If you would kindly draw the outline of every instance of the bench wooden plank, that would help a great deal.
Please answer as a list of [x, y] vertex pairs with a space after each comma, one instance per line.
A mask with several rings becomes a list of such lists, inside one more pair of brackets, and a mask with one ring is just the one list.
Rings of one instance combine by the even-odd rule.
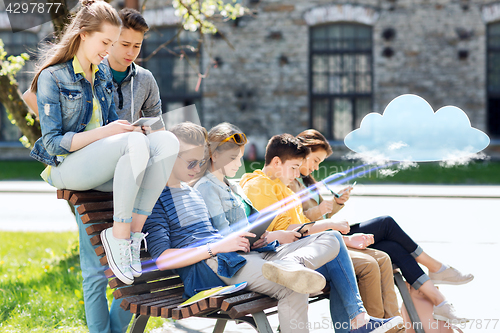
[[131, 285], [131, 286], [118, 289], [115, 289], [113, 293], [115, 299], [118, 299], [132, 295], [136, 295], [148, 293], [163, 289], [169, 288], [169, 287], [173, 288], [177, 286], [177, 287], [182, 285], [182, 280], [179, 278], [172, 278], [174, 279], [163, 280], [150, 283], [135, 285]]
[[248, 302], [234, 306], [229, 310], [228, 315], [233, 319], [265, 310], [275, 306], [277, 306], [278, 301], [279, 300], [267, 297], [264, 298]]
[[[67, 194], [70, 195], [69, 201], [74, 205], [78, 205], [82, 203], [90, 202], [107, 201], [112, 200], [113, 197], [112, 192], [89, 191], [88, 191], [68, 191]], [[65, 194], [65, 199], [67, 197]]]
[[64, 191], [66, 190], [62, 190], [58, 189], [57, 192], [57, 199], [63, 199], [64, 197]]
[[142, 302], [146, 302], [153, 299], [158, 299], [162, 297], [172, 298], [180, 295], [181, 296], [184, 291], [183, 288], [176, 288], [178, 289], [173, 289], [152, 293], [127, 297], [123, 299], [119, 306], [126, 311], [129, 311], [132, 304], [136, 303], [138, 304]]
[[101, 202], [93, 202], [83, 203], [79, 205], [77, 209], [78, 213], [82, 215], [90, 212], [103, 211], [108, 211], [113, 210], [113, 201], [105, 201]]
[[177, 288], [181, 290], [179, 290], [173, 294], [161, 297], [159, 297], [148, 300], [145, 301], [140, 304], [136, 303], [133, 304], [139, 304], [139, 313], [142, 315], [151, 315], [151, 307], [156, 305], [160, 305], [164, 304], [165, 301], [174, 297], [182, 297], [183, 291], [184, 293], [183, 288]]
[[171, 318], [175, 320], [179, 320], [183, 318], [187, 318], [191, 316], [192, 316], [192, 314], [190, 308], [190, 307], [185, 306], [187, 307], [177, 308], [173, 308], [172, 311]]
[[247, 293], [240, 295], [228, 297], [229, 298], [224, 299], [221, 305], [221, 309], [224, 311], [228, 311], [232, 308], [230, 307], [246, 302], [255, 300], [266, 297], [268, 296], [259, 293], [253, 292], [247, 292]]
[[91, 235], [95, 235], [100, 234], [100, 232], [113, 226], [113, 223], [101, 223], [97, 224], [91, 225], [90, 226], [86, 228], [86, 231], [89, 236]]
[[[163, 279], [178, 277], [178, 275], [169, 270], [170, 271], [166, 271], [157, 270], [151, 271], [143, 273], [140, 277], [134, 279], [134, 284], [139, 284], [144, 283], [149, 281], [153, 281]], [[128, 286], [115, 277], [114, 279], [110, 280], [108, 284], [112, 289]]]
[[81, 219], [83, 224], [93, 223], [112, 222], [113, 220], [113, 211], [103, 211], [105, 212], [99, 211], [101, 212], [90, 212], [85, 214], [81, 216]]
[[95, 246], [98, 245], [102, 244], [101, 240], [100, 235], [96, 235], [91, 238], [90, 239], [91, 244]]
[[164, 318], [173, 318], [173, 310], [177, 308], [181, 303], [185, 301], [186, 300], [182, 299], [176, 304], [174, 303], [167, 305], [161, 307], [161, 317]]
[[[141, 311], [141, 307], [143, 307], [147, 308], [149, 313], [149, 307], [147, 304], [155, 303], [157, 304], [161, 304], [173, 298], [176, 298], [181, 297], [182, 299], [183, 289], [178, 291], [178, 287], [172, 294], [164, 296], [157, 296], [150, 299], [142, 299], [144, 300], [134, 302], [130, 304], [130, 311], [133, 313], [138, 314], [142, 314]], [[158, 293], [153, 293], [151, 294], [147, 294], [150, 295], [154, 295]]]
[[223, 301], [227, 296], [215, 296], [209, 298], [209, 304], [210, 308], [220, 308]]

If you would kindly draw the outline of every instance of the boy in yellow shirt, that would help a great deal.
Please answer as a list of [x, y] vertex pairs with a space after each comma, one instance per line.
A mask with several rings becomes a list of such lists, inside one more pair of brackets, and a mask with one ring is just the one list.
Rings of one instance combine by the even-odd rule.
[[[269, 231], [279, 231], [283, 232], [276, 239], [281, 243], [289, 243], [298, 240], [302, 235], [295, 230], [305, 223], [310, 222], [303, 212], [300, 197], [287, 187], [293, 180], [300, 176], [300, 167], [309, 152], [309, 148], [302, 145], [298, 139], [289, 134], [276, 135], [270, 139], [266, 148], [265, 165], [262, 170], [257, 170], [250, 174], [245, 174], [240, 181], [240, 185], [257, 210], [269, 209], [280, 212], [274, 219], [268, 228]], [[370, 332], [374, 330], [378, 332], [384, 332], [395, 327], [402, 322], [402, 318], [398, 316], [383, 320], [368, 316], [360, 296], [352, 263], [350, 259], [342, 236], [336, 231], [337, 239], [341, 245], [338, 257], [316, 271], [324, 275], [330, 285], [330, 310], [335, 332]], [[341, 229], [342, 224], [329, 219], [318, 221], [309, 229], [309, 233], [315, 233], [330, 229]]]

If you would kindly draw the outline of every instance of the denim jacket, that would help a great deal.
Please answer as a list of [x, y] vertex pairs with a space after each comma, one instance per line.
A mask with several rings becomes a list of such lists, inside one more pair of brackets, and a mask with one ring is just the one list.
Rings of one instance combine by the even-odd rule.
[[253, 206], [251, 202], [246, 196], [241, 188], [236, 184], [225, 178], [223, 183], [208, 170], [205, 175], [198, 181], [194, 187], [201, 193], [209, 211], [213, 226], [222, 234], [224, 235], [240, 229], [248, 224], [247, 216], [245, 214], [245, 210], [242, 202], [238, 199], [234, 193], [239, 195], [251, 209], [251, 215], [257, 216], [258, 212]]
[[[92, 85], [80, 74], [75, 74], [72, 63], [73, 58], [64, 63], [51, 66], [42, 71], [38, 79], [37, 101], [39, 113], [42, 137], [37, 140], [31, 152], [30, 156], [43, 163], [54, 166], [58, 165], [62, 161], [56, 156], [70, 153], [72, 139], [75, 134], [83, 131], [92, 117], [93, 103]], [[100, 103], [104, 125], [118, 119], [112, 95], [113, 88], [111, 72], [107, 66], [101, 63], [95, 75], [94, 86], [94, 93]]]

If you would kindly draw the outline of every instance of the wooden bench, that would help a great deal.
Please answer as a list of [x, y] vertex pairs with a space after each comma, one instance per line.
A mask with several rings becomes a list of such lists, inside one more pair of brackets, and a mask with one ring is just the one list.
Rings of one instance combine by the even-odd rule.
[[[215, 325], [214, 332], [219, 333], [223, 332], [227, 321], [246, 322], [262, 333], [269, 333], [273, 332], [266, 316], [277, 313], [276, 307], [279, 300], [255, 292], [243, 291], [225, 296], [217, 296], [202, 300], [190, 306], [181, 308], [177, 307], [185, 300], [181, 297], [184, 290], [182, 280], [172, 271], [160, 271], [152, 261], [150, 255], [142, 249], [141, 258], [144, 273], [129, 286], [124, 284], [114, 277], [110, 269], [105, 271], [110, 288], [114, 289], [113, 294], [114, 298], [122, 300], [120, 306], [125, 310], [135, 314], [130, 332], [135, 333], [143, 332], [150, 316], [157, 317], [179, 319], [194, 317], [212, 318], [217, 320]], [[87, 233], [92, 236], [91, 243], [98, 246], [95, 251], [100, 258], [101, 265], [107, 265], [107, 260], [101, 242], [100, 235], [101, 231], [112, 226], [113, 209], [112, 192], [57, 190], [57, 197], [68, 201], [75, 206], [84, 224], [88, 224]], [[326, 288], [322, 292], [310, 297], [310, 304], [328, 297], [330, 289]]]

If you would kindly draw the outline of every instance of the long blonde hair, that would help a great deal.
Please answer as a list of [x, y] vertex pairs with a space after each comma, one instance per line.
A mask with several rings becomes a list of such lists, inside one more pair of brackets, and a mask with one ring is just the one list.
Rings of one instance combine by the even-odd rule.
[[60, 40], [56, 45], [51, 45], [51, 48], [46, 50], [40, 49], [39, 54], [43, 56], [37, 68], [37, 71], [32, 81], [30, 89], [36, 94], [38, 77], [42, 71], [50, 66], [66, 62], [75, 56], [79, 48], [81, 40], [80, 34], [86, 32], [90, 34], [101, 31], [102, 23], [108, 23], [114, 26], [121, 27], [122, 23], [116, 10], [110, 5], [104, 1], [100, 0], [83, 0], [81, 8], [68, 26], [66, 27]]
[[229, 140], [221, 144], [225, 140], [231, 136], [237, 133], [242, 133], [242, 131], [236, 126], [227, 122], [223, 122], [215, 126], [209, 131], [208, 136], [208, 148], [206, 151], [206, 155], [205, 157], [207, 162], [203, 167], [198, 175], [202, 176], [206, 173], [207, 169], [211, 166], [212, 162], [211, 158], [216, 151], [220, 152], [234, 149], [239, 147], [243, 147], [245, 144], [240, 145], [236, 144], [233, 140]]

